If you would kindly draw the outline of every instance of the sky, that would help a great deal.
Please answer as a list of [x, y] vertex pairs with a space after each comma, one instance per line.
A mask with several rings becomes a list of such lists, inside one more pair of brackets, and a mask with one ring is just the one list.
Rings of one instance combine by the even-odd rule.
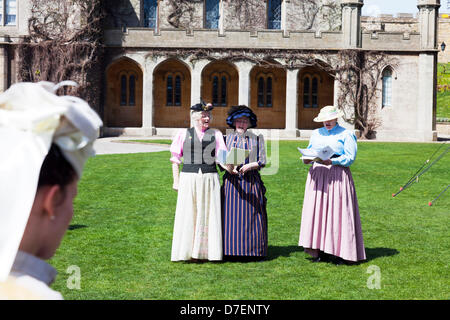
[[[369, 16], [376, 16], [379, 14], [389, 14], [406, 13], [410, 13], [417, 14], [418, 10], [417, 5], [418, 0], [364, 0], [364, 5], [362, 9], [362, 15]], [[447, 4], [448, 0], [441, 0], [441, 6], [439, 10], [440, 13], [449, 13], [450, 9], [447, 9]]]

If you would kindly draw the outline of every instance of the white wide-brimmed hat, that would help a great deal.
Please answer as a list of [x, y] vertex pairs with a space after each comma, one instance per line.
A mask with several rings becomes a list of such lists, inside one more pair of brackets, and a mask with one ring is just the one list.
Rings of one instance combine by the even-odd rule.
[[331, 106], [326, 106], [321, 109], [319, 115], [315, 118], [312, 120], [315, 122], [322, 122], [331, 120], [336, 119], [344, 115], [344, 112], [335, 106], [329, 105]]

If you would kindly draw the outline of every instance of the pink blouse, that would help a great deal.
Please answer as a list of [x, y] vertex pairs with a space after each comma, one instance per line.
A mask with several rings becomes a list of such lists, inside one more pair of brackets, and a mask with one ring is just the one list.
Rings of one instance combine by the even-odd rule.
[[[170, 161], [177, 164], [181, 164], [181, 158], [183, 155], [183, 147], [186, 136], [186, 130], [180, 130], [176, 135], [172, 142], [170, 149], [172, 156], [170, 159]], [[211, 129], [215, 131], [215, 140], [216, 144], [215, 153], [216, 157], [219, 150], [228, 151], [224, 141], [222, 133], [219, 130]], [[203, 139], [205, 132], [195, 129], [198, 137], [201, 141]]]

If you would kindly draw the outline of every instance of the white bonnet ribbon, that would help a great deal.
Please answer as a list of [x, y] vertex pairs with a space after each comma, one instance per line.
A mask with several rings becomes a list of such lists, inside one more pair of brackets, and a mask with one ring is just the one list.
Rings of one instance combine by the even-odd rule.
[[[53, 93], [62, 85], [73, 84], [73, 82], [55, 85], [50, 82], [40, 82], [38, 83], [20, 83], [14, 84], [7, 90], [0, 94], [0, 281], [4, 281], [8, 276], [22, 238], [35, 197], [40, 170], [43, 162], [54, 139], [58, 138], [58, 143], [67, 159], [73, 166], [80, 177], [85, 159], [92, 153], [92, 145], [97, 135], [93, 133], [98, 131], [101, 121], [92, 109], [82, 100], [74, 97], [58, 96]], [[77, 136], [81, 137], [82, 143], [76, 143], [69, 147], [69, 143], [64, 143], [65, 136]]]

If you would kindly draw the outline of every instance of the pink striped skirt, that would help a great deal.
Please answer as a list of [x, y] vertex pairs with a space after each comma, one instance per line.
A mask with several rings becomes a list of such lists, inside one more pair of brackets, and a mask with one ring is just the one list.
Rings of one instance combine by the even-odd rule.
[[305, 251], [313, 256], [317, 256], [317, 250], [336, 256], [349, 261], [357, 261], [366, 259], [360, 218], [356, 193], [353, 179], [349, 168], [345, 167], [332, 165], [328, 166], [315, 163], [310, 168], [306, 182], [300, 230], [299, 245], [304, 247]]

